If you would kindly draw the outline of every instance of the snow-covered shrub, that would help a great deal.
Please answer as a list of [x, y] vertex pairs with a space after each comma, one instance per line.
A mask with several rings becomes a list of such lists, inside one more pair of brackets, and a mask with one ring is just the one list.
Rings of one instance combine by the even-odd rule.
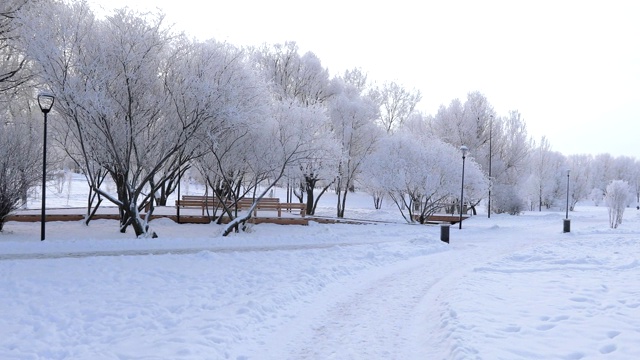
[[622, 223], [623, 214], [628, 202], [630, 191], [628, 183], [622, 180], [614, 180], [606, 187], [605, 200], [606, 204], [608, 207], [609, 213], [610, 227], [615, 228]]
[[497, 184], [493, 186], [492, 200], [492, 204], [491, 204], [493, 212], [500, 214], [501, 213], [507, 213], [511, 215], [519, 215], [525, 208], [525, 202], [517, 192], [514, 186], [502, 184]]
[[601, 189], [595, 188], [591, 190], [590, 197], [590, 198], [594, 203], [595, 206], [599, 206], [603, 199], [603, 192]]
[[13, 122], [3, 121], [8, 118], [0, 116], [0, 153], [0, 231], [2, 231], [6, 216], [10, 214], [18, 208], [20, 204], [25, 202], [29, 188], [39, 183], [41, 179], [41, 145], [38, 134], [21, 119], [17, 119]]

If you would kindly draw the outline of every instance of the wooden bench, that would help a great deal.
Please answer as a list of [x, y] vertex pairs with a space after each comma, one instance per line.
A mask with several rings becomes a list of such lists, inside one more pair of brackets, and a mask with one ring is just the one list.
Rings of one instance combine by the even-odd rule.
[[306, 208], [307, 208], [306, 204], [302, 203], [281, 203], [280, 205], [281, 209], [286, 211], [291, 212], [294, 210], [299, 210], [299, 213], [301, 217], [305, 217], [306, 213]]
[[[237, 203], [239, 209], [244, 209], [248, 208], [253, 205], [255, 199], [251, 198], [240, 198]], [[258, 201], [258, 205], [266, 206], [279, 204], [280, 202], [279, 198], [263, 198]]]
[[205, 214], [206, 206], [205, 202], [204, 202], [200, 200], [176, 200], [175, 203], [176, 208], [197, 208], [201, 209], [203, 217]]
[[[220, 206], [221, 204], [219, 198], [210, 196], [188, 195], [183, 195], [181, 200], [195, 201], [199, 201], [206, 204], [208, 206]], [[249, 208], [253, 204], [254, 200], [253, 198], [242, 198], [237, 201], [237, 205], [239, 210]], [[280, 202], [279, 198], [263, 198], [259, 200], [259, 204], [276, 204]], [[233, 206], [233, 202], [227, 201], [225, 204], [228, 206]]]
[[[460, 214], [432, 214], [426, 218], [425, 223], [430, 224], [449, 223], [453, 225], [460, 222]], [[414, 215], [414, 221], [419, 221], [419, 215]], [[469, 218], [469, 215], [463, 215], [462, 220]]]
[[300, 217], [305, 217], [306, 213], [306, 204], [298, 203], [281, 203], [278, 201], [264, 201], [260, 200], [257, 204], [254, 210], [254, 216], [257, 216], [257, 210], [269, 210], [276, 211], [278, 217], [282, 217], [282, 211], [292, 212], [294, 210], [299, 210]]
[[282, 203], [270, 201], [266, 202], [259, 201], [254, 210], [254, 216], [257, 216], [257, 210], [269, 210], [276, 211], [278, 217], [282, 217], [282, 211], [292, 212], [292, 210], [299, 210], [300, 217], [305, 217], [306, 213], [306, 204], [298, 203]]
[[[253, 215], [257, 217], [257, 211], [260, 210], [265, 210], [269, 211], [270, 210], [277, 211], [278, 217], [281, 217], [281, 212], [280, 203], [278, 202], [270, 201], [262, 202], [264, 201], [259, 201], [256, 205], [254, 209]], [[251, 206], [251, 202], [247, 207]]]
[[[306, 212], [306, 205], [301, 203], [280, 203], [279, 198], [261, 198], [254, 209], [254, 216], [257, 216], [258, 210], [271, 210], [277, 212], [277, 217], [281, 217], [283, 210], [290, 212], [294, 210], [299, 210], [300, 216], [305, 218]], [[176, 200], [176, 208], [197, 208], [202, 210], [202, 215], [203, 217], [208, 206], [220, 206], [221, 204], [218, 198], [208, 196], [188, 195], [183, 195], [181, 200]], [[256, 199], [250, 198], [241, 198], [236, 203], [238, 210], [249, 209], [253, 204]], [[230, 202], [227, 206], [233, 206]]]

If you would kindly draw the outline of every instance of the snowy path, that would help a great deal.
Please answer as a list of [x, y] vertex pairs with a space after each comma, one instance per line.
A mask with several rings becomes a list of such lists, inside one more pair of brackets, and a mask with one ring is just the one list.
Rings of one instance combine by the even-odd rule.
[[305, 312], [306, 317], [296, 321], [299, 325], [293, 325], [283, 333], [279, 333], [277, 341], [284, 341], [281, 347], [285, 352], [269, 358], [298, 359], [431, 359], [449, 358], [447, 353], [456, 352], [447, 343], [448, 320], [451, 316], [446, 299], [447, 289], [475, 267], [485, 264], [491, 259], [500, 257], [527, 246], [526, 241], [497, 246], [453, 245], [454, 250], [411, 259], [404, 262], [368, 272], [340, 285], [340, 289], [331, 289], [310, 304]]
[[424, 305], [422, 300], [431, 287], [440, 280], [443, 274], [435, 274], [434, 267], [421, 264], [412, 264], [365, 284], [357, 289], [344, 289], [352, 291], [345, 294], [344, 298], [332, 303], [324, 310], [319, 322], [311, 324], [311, 338], [304, 341], [299, 353], [291, 358], [312, 358], [316, 359], [347, 358], [408, 358], [397, 354], [389, 354], [390, 349], [407, 350], [417, 343], [416, 335], [421, 332], [415, 331], [418, 327], [415, 316]]
[[449, 246], [437, 240], [439, 228], [401, 225], [313, 225], [301, 227], [258, 226], [239, 236], [221, 238], [213, 226], [176, 226], [168, 221], [155, 223], [166, 236], [159, 239], [135, 239], [111, 232], [112, 224], [105, 220], [87, 227], [78, 223], [50, 223], [48, 241], [39, 242], [38, 228], [14, 222], [2, 236], [0, 271], [0, 309], [11, 309], [0, 316], [0, 359], [220, 359], [224, 360], [283, 359], [381, 359], [512, 360], [612, 358], [630, 360], [640, 359], [640, 288], [637, 283], [640, 278], [640, 212], [630, 213], [624, 228], [608, 231], [606, 209], [593, 209], [578, 215], [570, 235], [561, 232], [563, 214], [533, 213], [520, 217], [498, 216], [490, 220], [478, 217], [465, 222], [465, 230], [453, 230]]

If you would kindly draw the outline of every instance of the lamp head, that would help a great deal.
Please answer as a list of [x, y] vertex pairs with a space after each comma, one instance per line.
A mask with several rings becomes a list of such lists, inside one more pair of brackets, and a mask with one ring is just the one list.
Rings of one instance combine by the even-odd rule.
[[463, 144], [460, 148], [463, 157], [466, 157], [467, 153], [468, 155], [469, 148], [464, 145]]
[[46, 93], [42, 92], [44, 93], [39, 93], [37, 99], [38, 99], [38, 103], [41, 110], [45, 114], [49, 112], [53, 106], [55, 99], [54, 95], [50, 93]]

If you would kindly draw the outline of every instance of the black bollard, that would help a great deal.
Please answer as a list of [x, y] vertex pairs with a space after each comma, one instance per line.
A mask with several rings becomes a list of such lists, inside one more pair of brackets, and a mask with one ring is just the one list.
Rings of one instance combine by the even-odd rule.
[[441, 224], [440, 240], [449, 244], [450, 224]]

